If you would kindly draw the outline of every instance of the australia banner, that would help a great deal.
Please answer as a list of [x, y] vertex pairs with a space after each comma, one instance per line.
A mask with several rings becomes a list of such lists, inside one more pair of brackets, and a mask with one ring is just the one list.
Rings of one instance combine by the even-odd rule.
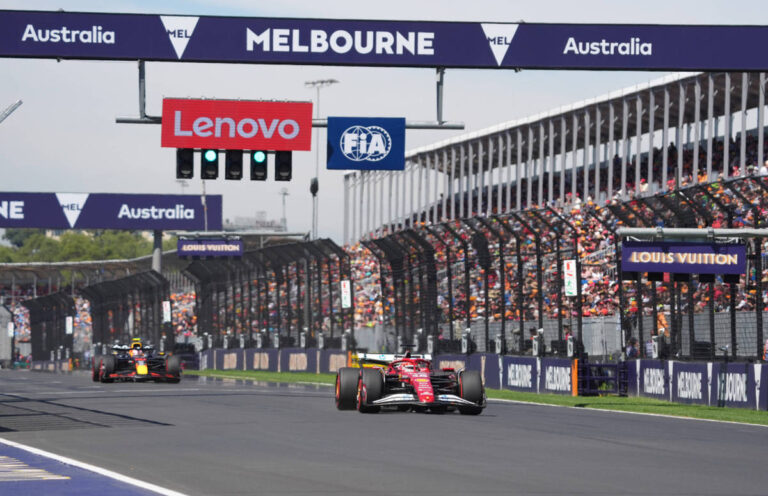
[[746, 265], [746, 246], [741, 244], [695, 243], [689, 242], [622, 242], [622, 271], [629, 272], [686, 273], [693, 274], [744, 274]]
[[92, 193], [22, 193], [0, 192], [0, 228], [88, 229], [163, 230], [222, 230], [222, 195], [207, 195], [205, 205], [200, 196], [188, 195], [126, 194]]
[[0, 14], [0, 57], [13, 57], [237, 63], [479, 68], [649, 70], [759, 71], [768, 69], [768, 51], [744, 49], [768, 45], [768, 26], [706, 25], [570, 24], [362, 20], [197, 16], [2, 10]]

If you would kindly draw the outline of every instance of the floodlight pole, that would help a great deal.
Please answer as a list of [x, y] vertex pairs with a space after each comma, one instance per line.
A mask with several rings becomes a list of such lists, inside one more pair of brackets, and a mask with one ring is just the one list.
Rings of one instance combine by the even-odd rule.
[[[305, 81], [305, 87], [316, 88], [316, 119], [319, 120], [320, 114], [320, 90], [324, 87], [339, 83], [339, 81], [335, 79], [326, 79], [322, 80]], [[313, 240], [318, 238], [318, 206], [317, 191], [312, 192], [312, 238]], [[316, 154], [315, 181], [318, 181], [319, 177], [319, 160], [320, 138], [319, 129], [316, 133]]]
[[2, 122], [15, 111], [18, 107], [22, 105], [22, 100], [19, 100], [9, 106], [1, 113], [0, 114], [0, 123]]

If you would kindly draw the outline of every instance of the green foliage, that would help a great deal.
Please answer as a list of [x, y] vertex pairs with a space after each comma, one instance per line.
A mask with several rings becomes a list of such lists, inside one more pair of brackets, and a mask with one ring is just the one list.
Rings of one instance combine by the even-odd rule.
[[[152, 241], [142, 237], [140, 232], [106, 230], [92, 231], [66, 231], [57, 239], [46, 236], [45, 230], [29, 229], [7, 229], [5, 238], [15, 246], [9, 247], [0, 246], [0, 262], [54, 262], [119, 259], [129, 259], [152, 254]], [[175, 239], [163, 243], [175, 246]]]
[[41, 229], [29, 229], [9, 228], [5, 229], [4, 238], [14, 246], [18, 248], [22, 247], [28, 238], [32, 236], [37, 233], [42, 233], [45, 231]]

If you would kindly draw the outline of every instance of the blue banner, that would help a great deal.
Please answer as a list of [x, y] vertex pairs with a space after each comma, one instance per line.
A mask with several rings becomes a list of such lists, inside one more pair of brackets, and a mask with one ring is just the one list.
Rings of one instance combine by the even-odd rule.
[[713, 363], [710, 382], [710, 405], [718, 405], [720, 398], [720, 393], [724, 393], [725, 406], [729, 407], [755, 409], [758, 401], [755, 380], [759, 378], [761, 366], [750, 363], [729, 363], [726, 368], [725, 363]]
[[200, 196], [192, 195], [120, 194], [96, 193], [23, 193], [0, 192], [0, 228], [94, 229], [157, 230], [203, 230], [207, 226], [209, 230], [222, 230], [222, 195], [210, 195], [206, 197], [207, 213]]
[[328, 117], [327, 146], [327, 168], [339, 170], [355, 169], [360, 170], [405, 170], [405, 118]]
[[278, 361], [279, 349], [247, 349], [245, 354], [246, 370], [258, 370], [276, 372], [278, 371]]
[[572, 361], [568, 359], [546, 358], [542, 358], [540, 361], [541, 370], [539, 378], [539, 392], [571, 395], [573, 383], [572, 378]]
[[700, 274], [744, 274], [746, 265], [746, 246], [741, 244], [694, 243], [687, 242], [622, 242], [622, 271], [629, 272], [689, 273]]
[[240, 257], [243, 253], [243, 244], [242, 240], [233, 240], [215, 239], [211, 240], [185, 239], [178, 239], [177, 244], [177, 254], [181, 257]]
[[710, 394], [711, 364], [703, 363], [695, 363], [673, 362], [672, 377], [670, 382], [671, 394], [671, 401], [681, 403], [701, 404], [706, 405], [710, 404]]
[[[629, 368], [637, 370], [636, 380], [634, 388], [639, 396], [645, 396], [668, 401], [670, 398], [670, 393], [669, 389], [670, 377], [668, 371], [668, 362], [656, 360], [643, 360], [630, 361]], [[634, 385], [630, 384], [630, 390]]]
[[502, 363], [502, 388], [516, 391], [533, 392], [537, 392], [538, 388], [538, 370], [539, 366], [537, 357], [511, 356], [503, 356]]
[[758, 71], [768, 69], [768, 51], [744, 49], [768, 45], [768, 26], [627, 25], [446, 22], [257, 18], [23, 11], [6, 11], [0, 13], [0, 57], [17, 57], [210, 62], [427, 67], [649, 70]]
[[336, 350], [320, 350], [319, 367], [319, 373], [337, 373], [339, 369], [347, 366], [347, 352]]

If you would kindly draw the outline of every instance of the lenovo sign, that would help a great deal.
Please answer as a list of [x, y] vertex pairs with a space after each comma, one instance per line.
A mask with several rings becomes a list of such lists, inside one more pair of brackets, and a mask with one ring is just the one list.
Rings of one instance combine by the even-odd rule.
[[312, 125], [312, 102], [280, 102], [217, 100], [163, 99], [162, 136], [161, 146], [175, 148], [206, 148], [240, 150], [264, 150], [277, 151], [310, 150]]

